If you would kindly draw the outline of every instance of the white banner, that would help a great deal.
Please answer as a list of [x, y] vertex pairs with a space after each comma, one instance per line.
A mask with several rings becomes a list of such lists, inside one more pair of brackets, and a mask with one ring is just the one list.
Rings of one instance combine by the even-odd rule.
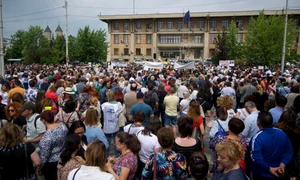
[[163, 63], [161, 62], [145, 62], [144, 66], [144, 70], [147, 70], [151, 68], [156, 69], [163, 69]]
[[182, 64], [175, 62], [174, 67], [174, 69], [194, 69], [195, 67], [195, 63], [193, 60], [192, 62], [184, 64]]
[[234, 67], [235, 65], [234, 60], [219, 60], [219, 66], [227, 66]]

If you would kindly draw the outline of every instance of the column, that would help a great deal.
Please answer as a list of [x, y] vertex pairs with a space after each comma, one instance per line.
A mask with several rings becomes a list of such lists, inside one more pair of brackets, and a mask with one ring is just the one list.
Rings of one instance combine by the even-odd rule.
[[203, 59], [205, 59], [209, 58], [209, 43], [210, 37], [209, 36], [209, 32], [206, 31], [204, 34], [204, 42], [203, 55]]
[[135, 43], [134, 39], [135, 41], [135, 36], [134, 32], [131, 32], [130, 37], [130, 49], [129, 47], [130, 51], [130, 63], [133, 63], [134, 61], [135, 50], [134, 47]]

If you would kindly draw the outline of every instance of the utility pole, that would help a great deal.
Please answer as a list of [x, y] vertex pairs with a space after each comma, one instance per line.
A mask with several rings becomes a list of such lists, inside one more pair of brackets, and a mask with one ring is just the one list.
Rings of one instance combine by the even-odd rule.
[[0, 0], [0, 76], [1, 74], [4, 78], [4, 53], [3, 38], [3, 23], [2, 8], [2, 0]]
[[285, 21], [284, 34], [283, 45], [282, 52], [281, 67], [281, 73], [284, 73], [285, 60], [286, 48], [286, 37], [287, 31], [288, 15], [288, 0], [286, 0], [286, 8]]
[[68, 46], [68, 4], [67, 0], [65, 0], [65, 4], [66, 16], [66, 61], [67, 67], [69, 63], [69, 59]]

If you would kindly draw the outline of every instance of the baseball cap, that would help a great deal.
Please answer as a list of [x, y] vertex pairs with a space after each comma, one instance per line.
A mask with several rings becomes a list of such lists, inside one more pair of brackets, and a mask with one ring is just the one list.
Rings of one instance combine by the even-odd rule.
[[138, 99], [144, 98], [144, 94], [140, 91], [138, 91], [136, 97]]
[[19, 108], [18, 109], [19, 111], [30, 110], [32, 110], [34, 112], [36, 107], [34, 103], [30, 102], [26, 102]]

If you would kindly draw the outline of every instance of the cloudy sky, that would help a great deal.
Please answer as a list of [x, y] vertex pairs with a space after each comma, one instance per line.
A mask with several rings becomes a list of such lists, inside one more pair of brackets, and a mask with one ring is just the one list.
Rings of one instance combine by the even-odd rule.
[[[48, 25], [53, 33], [59, 23], [65, 32], [65, 17], [64, 0], [3, 0], [3, 5], [4, 37], [8, 37], [19, 29], [27, 30], [30, 25], [38, 25], [44, 28]], [[233, 11], [254, 10], [268, 9], [272, 10], [284, 8], [286, 0], [209, 0], [211, 1], [203, 0], [135, 0], [135, 13], [139, 14], [152, 13], [181, 13], [187, 11], [188, 9], [192, 12]], [[133, 0], [69, 0], [68, 4], [69, 4], [68, 12], [69, 16], [69, 34], [76, 35], [78, 29], [88, 25], [93, 29], [107, 28], [107, 25], [98, 19], [97, 15], [129, 14], [133, 14]], [[300, 0], [289, 0], [289, 9], [300, 9]]]

